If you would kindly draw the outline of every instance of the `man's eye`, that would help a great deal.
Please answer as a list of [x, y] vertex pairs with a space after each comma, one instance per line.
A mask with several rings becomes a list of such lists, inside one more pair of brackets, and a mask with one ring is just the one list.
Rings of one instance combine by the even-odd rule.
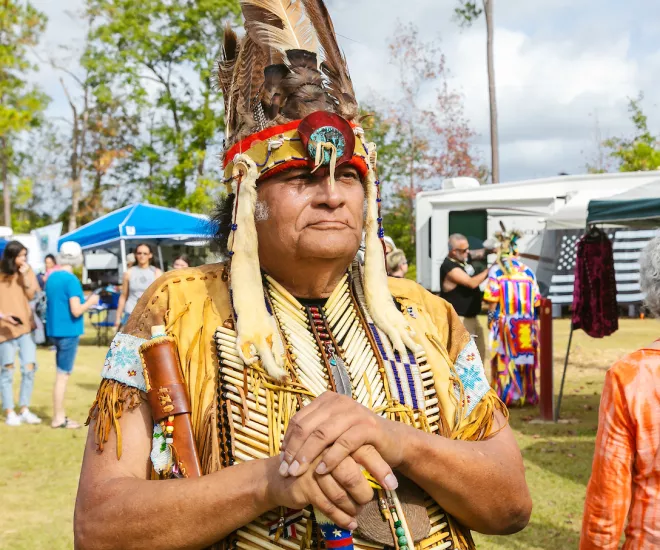
[[351, 171], [348, 171], [340, 173], [338, 179], [339, 179], [350, 182], [356, 181], [359, 179], [356, 173], [355, 173]]

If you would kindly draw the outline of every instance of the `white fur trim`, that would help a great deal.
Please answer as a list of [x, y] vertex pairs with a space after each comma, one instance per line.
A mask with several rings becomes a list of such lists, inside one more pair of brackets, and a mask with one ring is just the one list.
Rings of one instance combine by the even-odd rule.
[[365, 180], [367, 205], [367, 213], [365, 223], [365, 254], [364, 277], [364, 291], [367, 308], [376, 325], [387, 335], [393, 346], [399, 353], [402, 358], [408, 357], [405, 347], [416, 353], [420, 348], [416, 340], [416, 335], [402, 314], [396, 307], [389, 291], [382, 243], [378, 235], [378, 210], [376, 182], [375, 174], [372, 166], [373, 160], [370, 159], [370, 168]]
[[242, 173], [240, 188], [236, 194], [237, 208], [234, 222], [238, 228], [231, 234], [230, 244], [233, 254], [231, 264], [231, 285], [234, 309], [237, 317], [237, 351], [242, 360], [249, 365], [259, 360], [269, 375], [277, 379], [283, 379], [286, 375], [284, 368], [285, 351], [274, 318], [269, 314], [265, 304], [259, 260], [257, 235], [254, 217], [257, 196], [256, 187], [258, 172], [256, 165], [247, 155], [238, 155], [234, 162], [234, 192], [238, 178]]

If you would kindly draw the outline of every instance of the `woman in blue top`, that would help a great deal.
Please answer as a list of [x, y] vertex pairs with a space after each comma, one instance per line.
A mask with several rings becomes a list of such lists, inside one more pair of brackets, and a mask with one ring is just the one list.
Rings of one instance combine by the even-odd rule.
[[62, 244], [58, 257], [58, 263], [61, 269], [50, 274], [46, 283], [45, 290], [47, 298], [47, 333], [56, 348], [56, 361], [57, 369], [53, 395], [53, 416], [51, 428], [79, 428], [81, 424], [66, 417], [64, 407], [64, 397], [69, 377], [73, 369], [80, 336], [84, 333], [84, 323], [83, 314], [91, 307], [98, 303], [100, 297], [93, 293], [85, 302], [81, 283], [72, 272], [72, 267], [82, 265], [82, 249], [76, 242], [67, 242]]

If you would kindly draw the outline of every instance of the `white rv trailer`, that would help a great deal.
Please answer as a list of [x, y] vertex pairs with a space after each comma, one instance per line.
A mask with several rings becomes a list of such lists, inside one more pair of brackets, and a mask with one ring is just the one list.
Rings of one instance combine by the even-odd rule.
[[448, 251], [448, 238], [450, 234], [457, 232], [481, 241], [493, 236], [502, 221], [508, 229], [517, 229], [523, 232], [519, 250], [531, 268], [535, 268], [540, 254], [542, 237], [548, 218], [563, 211], [566, 205], [583, 209], [585, 221], [588, 200], [609, 196], [660, 179], [660, 171], [642, 172], [563, 176], [492, 185], [482, 185], [470, 178], [455, 178], [444, 181], [442, 190], [423, 192], [416, 196], [416, 251], [417, 281], [433, 293], [440, 290], [440, 267]]

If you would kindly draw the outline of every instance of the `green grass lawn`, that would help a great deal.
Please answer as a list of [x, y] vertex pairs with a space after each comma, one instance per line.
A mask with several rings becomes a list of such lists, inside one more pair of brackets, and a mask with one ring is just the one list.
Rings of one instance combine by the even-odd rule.
[[[654, 321], [624, 320], [618, 333], [604, 340], [592, 340], [581, 332], [576, 332], [561, 416], [571, 422], [559, 424], [534, 424], [538, 411], [533, 408], [511, 411], [511, 422], [524, 456], [528, 481], [534, 502], [534, 509], [530, 525], [521, 533], [508, 537], [490, 537], [475, 535], [478, 547], [484, 549], [527, 549], [552, 550], [577, 548], [584, 496], [589, 475], [596, 429], [599, 398], [605, 371], [617, 358], [657, 338], [660, 334], [660, 326]], [[39, 350], [39, 363], [32, 409], [45, 420], [41, 426], [5, 427], [3, 416], [0, 429], [0, 493], [2, 500], [0, 519], [0, 548], [8, 550], [72, 549], [72, 517], [86, 430], [54, 430], [50, 428], [51, 392], [54, 375], [54, 352]], [[90, 337], [79, 350], [76, 366], [70, 382], [67, 403], [67, 415], [79, 421], [84, 421], [98, 385], [105, 349], [94, 346]], [[555, 382], [557, 390], [568, 333], [568, 321], [555, 321]], [[15, 383], [17, 389], [19, 377], [17, 372]]]

